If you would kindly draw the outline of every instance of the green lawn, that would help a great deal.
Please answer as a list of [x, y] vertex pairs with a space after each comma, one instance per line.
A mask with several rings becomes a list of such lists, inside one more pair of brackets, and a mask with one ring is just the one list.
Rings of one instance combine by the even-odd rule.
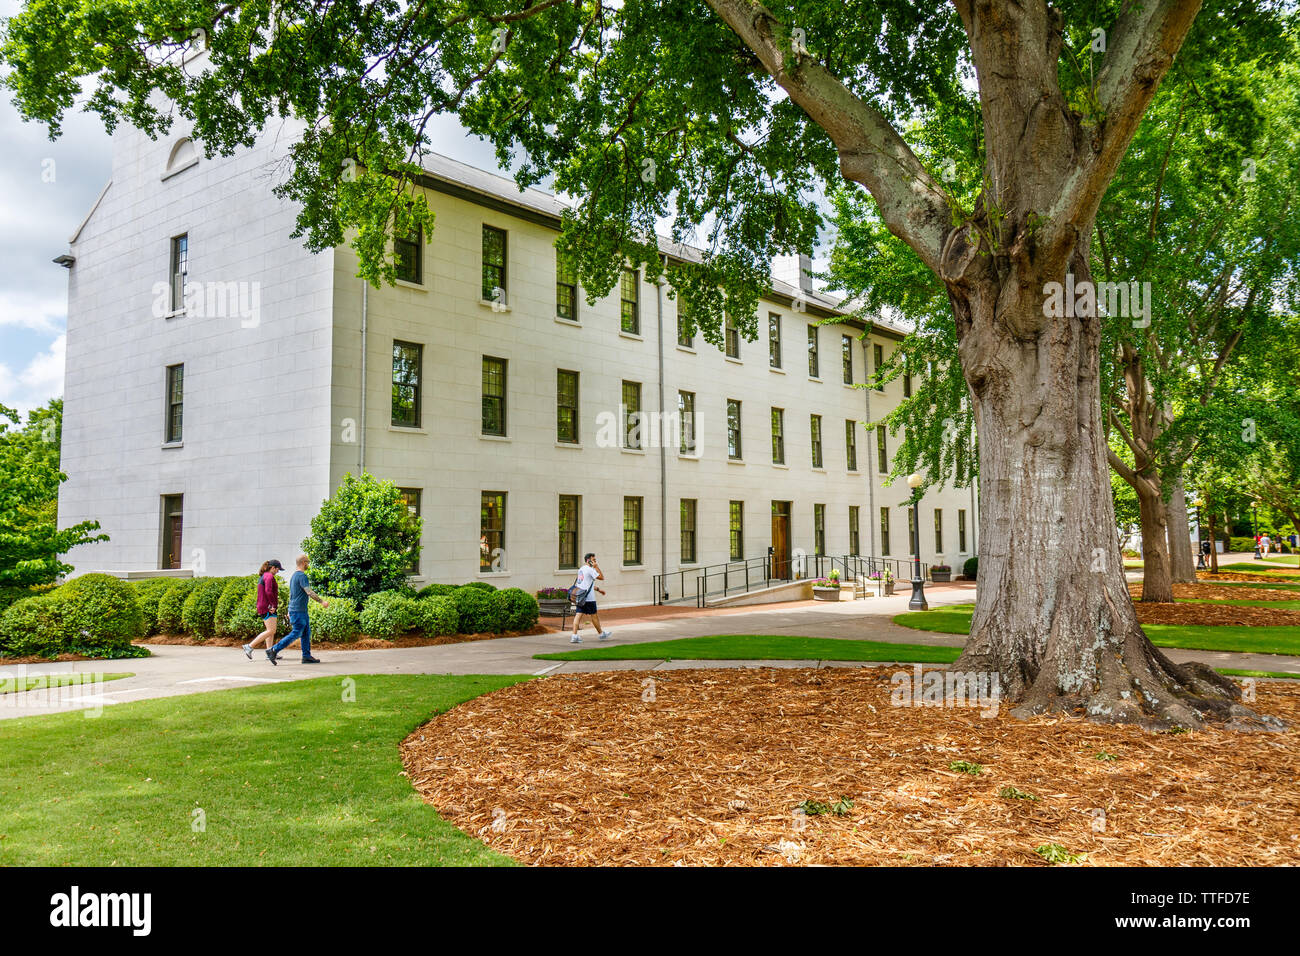
[[952, 647], [782, 635], [715, 635], [709, 636], [614, 646], [597, 646], [569, 652], [538, 654], [534, 658], [546, 660], [653, 660], [668, 659], [691, 660], [822, 660], [950, 663], [958, 657], [961, 648]]
[[[1223, 651], [1300, 655], [1300, 627], [1288, 626], [1253, 627], [1245, 626], [1144, 625], [1143, 629], [1156, 646], [1200, 650]], [[974, 605], [964, 604], [922, 611], [904, 613], [893, 618], [894, 623], [914, 629], [953, 634], [968, 634]]]
[[1260, 607], [1293, 610], [1300, 609], [1300, 600], [1264, 601], [1258, 601], [1231, 599], [1191, 599], [1187, 600], [1179, 600], [1179, 603], [1227, 605], [1242, 607]]
[[1218, 668], [1218, 672], [1227, 676], [1280, 679], [1295, 679], [1300, 680], [1300, 673], [1279, 672], [1222, 668]]
[[1293, 578], [1297, 577], [1296, 565], [1292, 562], [1286, 567], [1275, 565], [1270, 565], [1264, 562], [1250, 561], [1219, 565], [1219, 571], [1224, 572], [1251, 573], [1285, 576]]
[[[0, 694], [21, 692], [39, 689], [50, 689], [74, 685], [92, 687], [96, 681], [105, 682], [134, 676], [134, 673], [118, 673], [96, 674], [92, 672], [28, 676], [22, 678], [8, 677], [0, 677]], [[22, 686], [18, 686], [21, 680]]]
[[1259, 582], [1251, 581], [1247, 582], [1233, 581], [1204, 581], [1199, 583], [1210, 583], [1220, 587], [1259, 588], [1271, 590], [1281, 590], [1300, 591], [1300, 583], [1291, 583], [1281, 580], [1276, 581]]
[[[513, 862], [458, 830], [421, 801], [402, 772], [397, 744], [432, 714], [526, 678], [515, 676], [363, 675], [348, 679], [334, 677], [114, 705], [92, 720], [79, 712], [0, 721], [0, 751], [5, 757], [0, 780], [0, 866], [164, 866], [499, 865]], [[348, 680], [354, 681], [355, 702], [346, 702]], [[203, 810], [205, 828], [196, 833], [197, 809]]]

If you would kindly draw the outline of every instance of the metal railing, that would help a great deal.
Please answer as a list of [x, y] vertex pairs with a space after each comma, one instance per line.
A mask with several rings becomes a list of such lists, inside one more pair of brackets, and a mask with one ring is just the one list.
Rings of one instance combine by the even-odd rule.
[[[832, 570], [838, 571], [842, 582], [855, 585], [855, 597], [864, 596], [873, 577], [887, 570], [895, 581], [910, 581], [914, 570], [914, 560], [904, 557], [849, 555], [797, 555], [783, 561], [775, 561], [771, 554], [762, 557], [696, 568], [689, 568], [652, 576], [653, 604], [666, 604], [695, 599], [696, 607], [704, 607], [707, 598], [745, 592], [793, 580], [829, 577]], [[774, 575], [775, 567], [784, 566], [788, 574], [780, 577]], [[928, 574], [928, 563], [921, 562], [920, 573], [924, 579]]]

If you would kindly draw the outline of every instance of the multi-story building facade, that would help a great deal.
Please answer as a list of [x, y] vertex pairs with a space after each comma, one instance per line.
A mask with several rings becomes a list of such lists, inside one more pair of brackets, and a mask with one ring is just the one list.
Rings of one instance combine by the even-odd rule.
[[[111, 540], [79, 548], [69, 558], [82, 572], [191, 567], [203, 574], [246, 573], [267, 557], [296, 555], [316, 510], [349, 471], [394, 480], [425, 521], [413, 582], [485, 580], [530, 589], [569, 585], [584, 552], [599, 555], [611, 604], [649, 602], [653, 575], [772, 554], [782, 577], [802, 554], [908, 555], [907, 487], [885, 484], [894, 437], [866, 428], [898, 403], [909, 383], [900, 377], [881, 390], [862, 385], [903, 336], [885, 323], [866, 330], [811, 286], [798, 260], [780, 264], [759, 310], [756, 341], [728, 328], [722, 350], [680, 332], [676, 298], [630, 263], [613, 293], [591, 304], [553, 248], [563, 207], [556, 197], [441, 157], [431, 157], [419, 185], [437, 218], [434, 232], [394, 248], [401, 276], [394, 287], [371, 288], [358, 278], [355, 255], [346, 245], [313, 255], [292, 237], [295, 209], [272, 194], [273, 172], [285, 155], [286, 130], [268, 132], [254, 147], [229, 158], [202, 159], [185, 136], [161, 143], [126, 128], [115, 134], [113, 175], [61, 259], [70, 269], [61, 523], [98, 519]], [[920, 505], [922, 560], [959, 565], [976, 550], [976, 495], [964, 488], [928, 491]], [[695, 251], [661, 243], [664, 257], [689, 259]]]

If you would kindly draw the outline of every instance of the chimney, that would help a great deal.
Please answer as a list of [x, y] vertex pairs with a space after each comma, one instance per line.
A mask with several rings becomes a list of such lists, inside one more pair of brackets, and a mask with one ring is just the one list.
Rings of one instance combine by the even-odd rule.
[[774, 278], [796, 287], [807, 294], [814, 291], [812, 281], [808, 273], [811, 268], [811, 257], [806, 255], [798, 254], [796, 255], [779, 255], [774, 258], [772, 264], [772, 274]]

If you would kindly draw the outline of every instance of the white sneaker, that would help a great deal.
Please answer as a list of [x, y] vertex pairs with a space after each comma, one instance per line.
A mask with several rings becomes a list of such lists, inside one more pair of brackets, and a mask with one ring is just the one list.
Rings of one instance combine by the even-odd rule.
[[250, 661], [252, 659], [251, 646], [247, 644], [242, 646], [242, 649]]
[[599, 634], [599, 640], [604, 641], [608, 639], [611, 635], [613, 633], [607, 630]]
[[581, 638], [576, 634], [571, 637], [569, 642], [572, 644], [578, 644], [582, 643]]

